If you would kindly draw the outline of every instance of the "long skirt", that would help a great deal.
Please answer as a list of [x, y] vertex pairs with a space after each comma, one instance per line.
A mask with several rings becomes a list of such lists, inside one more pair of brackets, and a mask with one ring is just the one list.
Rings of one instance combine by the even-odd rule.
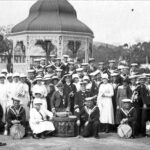
[[43, 121], [38, 124], [30, 124], [30, 126], [34, 134], [39, 134], [45, 131], [54, 131], [55, 129], [55, 128], [52, 122], [48, 121]]
[[100, 122], [106, 124], [114, 124], [114, 114], [113, 109], [112, 98], [103, 98], [101, 97], [98, 102], [98, 106], [100, 110]]

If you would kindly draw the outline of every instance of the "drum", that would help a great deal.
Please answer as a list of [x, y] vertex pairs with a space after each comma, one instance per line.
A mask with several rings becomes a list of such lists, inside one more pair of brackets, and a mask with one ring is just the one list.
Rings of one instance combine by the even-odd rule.
[[132, 128], [127, 124], [123, 124], [119, 125], [117, 132], [119, 136], [119, 137], [124, 138], [130, 138], [132, 134]]
[[20, 124], [14, 124], [10, 129], [10, 134], [13, 139], [22, 139], [24, 137], [25, 133], [25, 128]]
[[54, 124], [56, 131], [56, 136], [59, 137], [72, 137], [76, 136], [76, 125], [77, 117], [75, 116], [70, 116], [68, 117], [54, 117]]

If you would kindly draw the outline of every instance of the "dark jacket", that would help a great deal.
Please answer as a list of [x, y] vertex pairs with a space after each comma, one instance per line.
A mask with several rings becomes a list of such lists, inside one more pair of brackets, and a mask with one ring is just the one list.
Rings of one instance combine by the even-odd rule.
[[63, 95], [60, 95], [59, 91], [55, 91], [52, 96], [51, 101], [51, 109], [54, 108], [65, 108], [69, 107], [69, 99], [66, 95], [65, 96], [63, 92]]
[[16, 120], [20, 121], [20, 125], [21, 123], [22, 125], [25, 124], [26, 118], [26, 116], [25, 109], [21, 106], [20, 105], [19, 112], [18, 114], [14, 106], [11, 106], [9, 109], [7, 116], [7, 123], [11, 125], [12, 125], [11, 121]]
[[84, 105], [85, 102], [85, 98], [93, 96], [92, 94], [91, 96], [91, 92], [85, 91], [86, 92], [80, 91], [76, 93], [75, 96], [75, 109], [78, 108], [81, 110]]
[[130, 123], [129, 124], [133, 122], [136, 122], [137, 117], [137, 113], [134, 107], [132, 107], [127, 114], [125, 112], [123, 108], [119, 109], [118, 114], [118, 124], [120, 124], [121, 120], [125, 118], [128, 118], [128, 122], [126, 123]]
[[91, 114], [88, 113], [86, 105], [85, 108], [84, 106], [78, 114], [77, 112], [77, 118], [80, 120], [82, 121], [80, 122], [84, 122], [89, 121], [89, 123], [92, 123], [96, 121], [99, 121], [100, 113], [99, 108], [96, 106], [93, 107]]

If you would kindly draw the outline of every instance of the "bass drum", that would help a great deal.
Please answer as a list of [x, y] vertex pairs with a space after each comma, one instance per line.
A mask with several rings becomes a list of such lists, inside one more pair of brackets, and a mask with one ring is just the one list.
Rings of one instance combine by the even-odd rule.
[[10, 136], [14, 139], [22, 139], [24, 137], [25, 133], [25, 128], [20, 124], [14, 124], [10, 129]]
[[132, 134], [132, 128], [127, 124], [122, 124], [120, 125], [119, 126], [117, 132], [119, 137], [124, 138], [130, 138]]

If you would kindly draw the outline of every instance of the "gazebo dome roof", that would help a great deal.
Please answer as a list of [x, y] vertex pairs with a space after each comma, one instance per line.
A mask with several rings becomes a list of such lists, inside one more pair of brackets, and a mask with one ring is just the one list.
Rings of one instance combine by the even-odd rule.
[[76, 11], [75, 10], [71, 4], [66, 0], [39, 0], [30, 8], [29, 15], [26, 19], [21, 22], [13, 27], [12, 29], [12, 33], [14, 33], [26, 31], [47, 31], [66, 32], [76, 32], [90, 34], [92, 37], [93, 35], [93, 34], [92, 30], [83, 23], [77, 19]]

